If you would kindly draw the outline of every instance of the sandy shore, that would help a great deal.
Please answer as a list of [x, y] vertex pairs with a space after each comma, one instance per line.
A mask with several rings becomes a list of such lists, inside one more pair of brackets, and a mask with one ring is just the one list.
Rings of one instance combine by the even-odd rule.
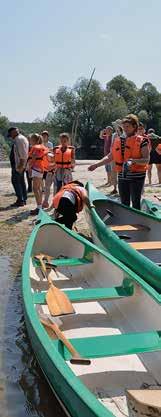
[[[33, 227], [33, 221], [35, 218], [31, 217], [29, 213], [31, 209], [35, 207], [35, 202], [33, 194], [29, 194], [27, 206], [20, 208], [12, 209], [8, 206], [16, 200], [10, 180], [11, 174], [10, 168], [7, 166], [2, 164], [0, 167], [0, 196], [1, 194], [0, 203], [0, 248], [1, 254], [9, 255], [11, 257], [13, 266], [17, 272], [21, 266], [24, 249], [27, 239]], [[89, 172], [88, 169], [89, 161], [79, 161], [79, 164], [77, 165], [73, 174], [74, 179], [78, 179], [84, 183], [88, 180], [92, 181], [94, 185], [106, 194], [110, 193], [113, 188], [109, 188], [105, 185], [106, 181], [106, 175], [104, 167], [102, 167], [93, 172]], [[151, 199], [155, 201], [154, 194], [161, 195], [161, 185], [157, 186], [157, 176], [155, 166], [153, 169], [153, 186], [148, 186], [146, 181], [144, 192], [144, 197]], [[84, 213], [80, 213], [77, 225], [78, 231], [89, 237], [90, 234]]]

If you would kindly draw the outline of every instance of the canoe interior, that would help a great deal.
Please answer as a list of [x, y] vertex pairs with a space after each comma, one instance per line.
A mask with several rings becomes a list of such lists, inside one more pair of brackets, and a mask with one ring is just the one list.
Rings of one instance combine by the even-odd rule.
[[[57, 275], [53, 269], [50, 273], [56, 286], [65, 291], [70, 290], [102, 288], [112, 288], [116, 286], [123, 286], [123, 279], [130, 279], [133, 285], [134, 291], [133, 295], [107, 300], [81, 301], [73, 304], [76, 313], [72, 315], [61, 316], [62, 324], [60, 328], [64, 333], [79, 349], [79, 353], [88, 356], [88, 350], [92, 349], [91, 338], [95, 338], [93, 349], [100, 353], [100, 341], [99, 336], [113, 336], [131, 332], [142, 332], [160, 329], [160, 305], [134, 281], [134, 274], [122, 266], [109, 255], [105, 256], [91, 245], [87, 246], [82, 242], [76, 239], [59, 226], [54, 224], [47, 224], [40, 227], [33, 245], [30, 260], [30, 282], [33, 299], [40, 295], [49, 288], [47, 280], [43, 277], [40, 267], [34, 260], [34, 256], [41, 253], [49, 255], [56, 259], [81, 259], [85, 257], [87, 262], [78, 266], [71, 260], [71, 265], [57, 266]], [[161, 358], [161, 352], [156, 352], [126, 355], [118, 354], [122, 350], [114, 338], [111, 356], [116, 349], [116, 356], [92, 357], [90, 366], [72, 365], [69, 361], [69, 353], [62, 349], [62, 345], [50, 331], [46, 332], [46, 338], [52, 340], [53, 345], [58, 351], [69, 367], [80, 380], [107, 410], [107, 417], [109, 409], [116, 416], [121, 417], [130, 415], [127, 402], [127, 390], [157, 387], [161, 384], [161, 372], [160, 368]], [[108, 224], [140, 224], [140, 219], [138, 215], [132, 213], [128, 218], [125, 210], [108, 203], [103, 204], [98, 202], [96, 206], [97, 211], [102, 218], [106, 215], [106, 207], [115, 212], [114, 216], [108, 220]], [[132, 240], [145, 240], [149, 237], [154, 241], [154, 237], [160, 239], [160, 232], [157, 227], [151, 227], [150, 231], [144, 230], [131, 232], [126, 230]], [[34, 304], [34, 308], [40, 318], [42, 314], [51, 315], [45, 300], [40, 304]], [[108, 350], [108, 339], [102, 347]], [[141, 222], [146, 225], [146, 220]], [[84, 338], [83, 342], [79, 340]]]
[[[94, 202], [96, 209], [96, 211], [99, 216], [104, 222], [108, 226], [113, 230], [113, 226], [122, 226], [121, 230], [115, 228], [115, 233], [121, 238], [130, 244], [134, 247], [133, 242], [153, 242], [152, 243], [147, 250], [145, 243], [145, 249], [143, 243], [139, 252], [157, 264], [161, 265], [161, 222], [154, 218], [150, 216], [144, 216], [140, 215], [138, 211], [126, 209], [126, 208], [120, 204], [111, 200], [98, 200]], [[160, 242], [159, 247], [155, 248], [155, 242]], [[133, 229], [129, 227], [127, 226], [134, 226]]]

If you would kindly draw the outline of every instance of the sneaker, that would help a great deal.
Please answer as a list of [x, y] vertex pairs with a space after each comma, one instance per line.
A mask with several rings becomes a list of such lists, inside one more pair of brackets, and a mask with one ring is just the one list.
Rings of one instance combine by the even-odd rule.
[[35, 208], [37, 209], [30, 210], [30, 215], [35, 215], [35, 216], [39, 214], [39, 208]]
[[42, 205], [42, 208], [45, 209], [49, 208], [49, 203], [44, 201]]
[[14, 207], [12, 208], [16, 207], [14, 208], [19, 207], [20, 207], [24, 206], [24, 202], [23, 201], [19, 201], [17, 200], [16, 202], [10, 205], [10, 207]]

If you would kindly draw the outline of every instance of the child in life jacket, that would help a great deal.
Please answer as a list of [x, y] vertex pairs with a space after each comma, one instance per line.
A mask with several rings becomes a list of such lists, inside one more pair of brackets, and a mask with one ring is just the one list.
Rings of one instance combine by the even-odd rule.
[[89, 199], [88, 198], [87, 193], [82, 183], [78, 181], [73, 181], [62, 187], [56, 195], [54, 196], [53, 201], [53, 206], [55, 209], [54, 216], [56, 221], [62, 224], [63, 224], [70, 229], [72, 229], [73, 224], [77, 219], [77, 213], [81, 212], [82, 211], [85, 204], [86, 204], [88, 208], [90, 208], [94, 207], [94, 205], [90, 203]]
[[37, 206], [35, 209], [30, 211], [31, 216], [32, 215], [36, 215], [39, 213], [39, 209], [42, 208], [42, 185], [44, 169], [46, 165], [47, 155], [49, 151], [48, 148], [45, 147], [42, 142], [42, 137], [38, 134], [36, 133], [32, 135], [30, 141], [32, 146], [29, 155], [28, 161], [31, 173], [31, 175], [33, 182], [33, 190]]
[[74, 168], [75, 164], [75, 149], [74, 147], [70, 145], [70, 138], [68, 133], [61, 133], [59, 139], [60, 137], [60, 145], [55, 147], [54, 148], [54, 158], [56, 169], [55, 167], [54, 184], [54, 194], [55, 194], [59, 191], [62, 186], [67, 184], [72, 181], [72, 169]]

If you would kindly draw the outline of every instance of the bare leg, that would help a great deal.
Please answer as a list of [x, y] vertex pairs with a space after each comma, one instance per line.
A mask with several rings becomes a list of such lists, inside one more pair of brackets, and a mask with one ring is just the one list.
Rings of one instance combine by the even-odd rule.
[[112, 177], [111, 172], [110, 170], [107, 174], [107, 182], [109, 185], [110, 187], [112, 183]]
[[152, 180], [151, 182], [152, 178], [152, 164], [148, 166], [148, 175], [149, 185], [151, 185]]
[[46, 203], [44, 204], [48, 205], [48, 202], [50, 194], [50, 189], [53, 182], [53, 174], [52, 172], [48, 172], [46, 177], [45, 184], [45, 196], [43, 204]]
[[111, 193], [112, 194], [118, 193], [117, 192], [117, 171], [116, 173], [112, 167], [111, 178], [112, 176], [112, 184], [114, 188], [113, 189]]
[[41, 178], [33, 177], [33, 190], [37, 205], [37, 207], [42, 205], [42, 180]]
[[161, 164], [156, 164], [158, 177], [159, 184], [161, 184]]

